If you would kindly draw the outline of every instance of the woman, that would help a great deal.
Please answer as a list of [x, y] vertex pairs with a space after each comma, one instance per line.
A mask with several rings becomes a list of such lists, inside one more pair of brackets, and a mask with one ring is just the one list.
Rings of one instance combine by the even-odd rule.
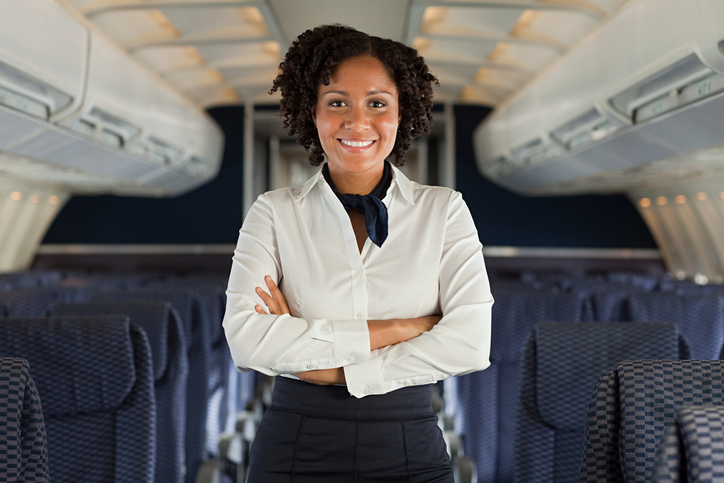
[[277, 377], [271, 406], [260, 427], [251, 452], [250, 482], [452, 481], [452, 471], [431, 405], [430, 384], [447, 377], [487, 368], [489, 361], [491, 297], [477, 232], [461, 195], [449, 189], [415, 184], [385, 160], [391, 153], [399, 167], [413, 137], [430, 129], [433, 76], [415, 50], [393, 41], [370, 36], [347, 27], [334, 25], [315, 28], [300, 35], [290, 47], [271, 91], [281, 89], [285, 126], [310, 153], [310, 163], [324, 167], [300, 188], [278, 190], [261, 195], [245, 218], [233, 259], [224, 325], [232, 355], [239, 370], [253, 369]]

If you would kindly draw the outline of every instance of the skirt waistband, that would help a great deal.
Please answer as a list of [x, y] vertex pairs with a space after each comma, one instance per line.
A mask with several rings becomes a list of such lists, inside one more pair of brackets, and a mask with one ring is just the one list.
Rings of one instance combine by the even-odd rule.
[[424, 416], [433, 415], [431, 385], [405, 387], [383, 395], [372, 395], [358, 399], [350, 394], [345, 386], [322, 386], [278, 376], [275, 380], [271, 408], [280, 410], [338, 418], [361, 419], [410, 418]]

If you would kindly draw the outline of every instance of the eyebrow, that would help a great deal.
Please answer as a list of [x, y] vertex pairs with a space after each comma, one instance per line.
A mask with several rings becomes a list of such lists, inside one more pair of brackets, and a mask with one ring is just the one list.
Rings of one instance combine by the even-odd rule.
[[[331, 91], [326, 91], [321, 94], [323, 95], [336, 94], [345, 96], [349, 97], [350, 95], [348, 92], [340, 90], [329, 90]], [[365, 95], [369, 96], [373, 95], [386, 94], [392, 96], [393, 96], [393, 94], [387, 91], [383, 90], [372, 90], [374, 91], [370, 91]]]

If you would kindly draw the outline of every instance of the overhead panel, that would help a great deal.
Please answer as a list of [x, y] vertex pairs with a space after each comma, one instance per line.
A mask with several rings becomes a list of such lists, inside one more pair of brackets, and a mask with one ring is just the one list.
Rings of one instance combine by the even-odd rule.
[[[267, 96], [278, 66], [290, 42], [305, 30], [322, 24], [339, 23], [376, 35], [401, 41], [418, 49], [442, 84], [435, 89], [436, 101], [476, 103], [496, 107], [593, 30], [628, 0], [456, 0], [371, 0], [363, 2], [351, 0], [137, 0], [67, 0], [137, 58], [166, 79], [201, 107], [246, 102], [277, 102], [280, 95]], [[242, 67], [258, 69], [258, 76], [236, 70]], [[218, 69], [218, 77], [209, 73]]]
[[[82, 101], [87, 61], [88, 32], [71, 14], [58, 5], [40, 0], [28, 0], [21, 2], [6, 1], [2, 3], [3, 13], [0, 17], [0, 150], [5, 149], [19, 140], [26, 139], [42, 132], [46, 121], [59, 118], [75, 110]], [[44, 35], [48, 31], [57, 32], [63, 42], [55, 41], [52, 36]]]
[[[626, 0], [593, 2], [543, 1], [489, 1], [485, 0], [447, 1], [412, 0], [407, 38], [434, 68], [435, 73], [447, 78], [446, 71], [457, 65], [475, 65], [477, 69], [458, 92], [458, 100], [494, 106], [504, 101], [598, 26], [606, 17], [623, 4]], [[449, 90], [444, 85], [437, 89], [447, 94]]]
[[[251, 63], [265, 68], [267, 73], [280, 62], [281, 44], [285, 42], [265, 0], [180, 1], [154, 0], [143, 1], [111, 0], [101, 2], [80, 0], [70, 1], [83, 14], [132, 55], [156, 72], [203, 109], [218, 104], [231, 104], [245, 102], [239, 92], [251, 90], [228, 82], [219, 67]], [[274, 77], [268, 77], [263, 80], [267, 91]], [[260, 91], [255, 83], [251, 91]]]

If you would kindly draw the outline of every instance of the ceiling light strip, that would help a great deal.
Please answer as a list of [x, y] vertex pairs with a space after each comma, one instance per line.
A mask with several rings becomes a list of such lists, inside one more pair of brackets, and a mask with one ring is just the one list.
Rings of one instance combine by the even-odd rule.
[[415, 6], [435, 6], [453, 8], [483, 8], [504, 9], [527, 10], [550, 11], [555, 11], [575, 13], [587, 16], [599, 21], [605, 18], [598, 10], [587, 7], [574, 5], [544, 4], [536, 1], [514, 0], [505, 2], [495, 1], [451, 1], [429, 0], [413, 0]]

